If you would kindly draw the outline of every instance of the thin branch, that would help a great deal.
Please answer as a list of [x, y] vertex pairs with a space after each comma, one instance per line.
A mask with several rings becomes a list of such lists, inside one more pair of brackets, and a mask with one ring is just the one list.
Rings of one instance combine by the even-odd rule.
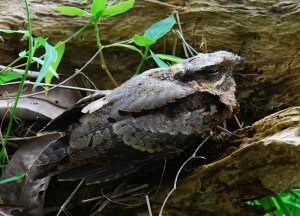
[[75, 73], [60, 83], [56, 85], [58, 86], [56, 86], [52, 87], [47, 90], [45, 90], [38, 92], [33, 93], [20, 96], [22, 98], [28, 97], [41, 94], [46, 93], [44, 92], [50, 91], [66, 83], [67, 82], [72, 79], [79, 74], [82, 74], [82, 70], [84, 70], [98, 55], [100, 51], [98, 50], [91, 58], [90, 60], [86, 62], [84, 66], [82, 66], [79, 70], [77, 69], [76, 68]]
[[177, 31], [175, 31], [175, 32], [185, 45], [192, 56], [196, 55], [199, 53], [188, 43], [187, 43], [184, 37], [181, 32]]
[[225, 128], [220, 126], [215, 127], [225, 133], [232, 135], [233, 135], [233, 133]]
[[79, 189], [83, 183], [85, 179], [82, 179], [81, 181], [75, 189], [68, 198], [63, 204], [60, 209], [56, 216], [59, 216], [62, 211], [64, 211], [65, 208], [74, 196]]
[[150, 201], [148, 195], [145, 196], [148, 209], [149, 215], [149, 216], [153, 216], [152, 212], [151, 207]]
[[237, 123], [240, 129], [244, 128], [243, 127], [243, 124], [241, 124], [237, 116], [235, 114], [234, 116], [235, 120]]
[[208, 52], [207, 47], [207, 43], [206, 39], [202, 34], [202, 41], [200, 46], [200, 50], [201, 49], [203, 53], [207, 53]]
[[165, 6], [170, 9], [173, 9], [174, 10], [179, 8], [179, 6], [174, 6], [176, 5], [171, 4], [156, 0], [145, 0], [146, 2], [150, 2], [158, 5]]
[[[15, 72], [20, 74], [24, 74], [25, 72], [25, 70], [21, 69], [14, 69], [14, 67], [9, 67], [1, 65], [0, 66], [0, 70], [6, 71], [9, 72]], [[37, 78], [39, 73], [40, 72], [34, 71], [30, 71], [29, 69], [27, 77], [32, 78]]]
[[[55, 48], [56, 48], [62, 45], [63, 44], [65, 44], [73, 38], [80, 34], [82, 32], [91, 24], [93, 20], [91, 18], [91, 20], [78, 30], [78, 31], [73, 34], [68, 38], [63, 41], [55, 46]], [[13, 65], [19, 61], [23, 58], [25, 57], [19, 57], [3, 69], [0, 72], [1, 73], [7, 70]], [[19, 65], [14, 67], [14, 68], [18, 68], [26, 66], [26, 63], [24, 63]], [[39, 57], [40, 59], [44, 58], [45, 54]], [[29, 52], [25, 53], [28, 54], [28, 53]]]
[[23, 137], [10, 137], [9, 136], [8, 141], [19, 141], [30, 140], [35, 139], [39, 137], [47, 135], [55, 134], [58, 132], [48, 132], [46, 133], [41, 135], [29, 136], [25, 137], [27, 136]]
[[[111, 202], [119, 204], [123, 204], [121, 203], [119, 203], [115, 201], [111, 200], [111, 198], [110, 198], [103, 193], [102, 189], [101, 188], [101, 193], [104, 198], [106, 198], [106, 199], [97, 210], [93, 213], [92, 212], [91, 216], [99, 215], [97, 214], [99, 213]], [[120, 189], [121, 188], [123, 187], [125, 183], [124, 182], [122, 183], [112, 192], [111, 196], [117, 195], [117, 194]], [[99, 203], [98, 201], [97, 206]]]
[[[134, 192], [138, 191], [142, 189], [144, 189], [150, 186], [148, 184], [144, 184], [139, 186], [138, 186], [128, 190], [123, 193], [117, 194], [112, 196], [112, 198], [117, 198], [117, 197], [133, 193]], [[85, 203], [97, 200], [104, 198], [104, 196], [96, 196], [98, 197], [94, 197], [84, 200], [83, 200], [80, 202]], [[137, 204], [140, 205], [140, 204], [141, 203]], [[141, 204], [143, 204], [142, 202]]]
[[[91, 92], [96, 92], [99, 90], [94, 89], [84, 88], [72, 86], [68, 86], [59, 84], [51, 84], [41, 83], [37, 83], [26, 80], [24, 84], [32, 85], [43, 86], [57, 87], [60, 88], [76, 90]], [[5, 86], [9, 85], [18, 84], [21, 82], [19, 81], [15, 81], [17, 82], [13, 82], [2, 84], [0, 84], [0, 86]]]
[[176, 54], [176, 50], [177, 46], [178, 38], [175, 33], [174, 36], [174, 41], [172, 51], [172, 55], [175, 56]]
[[199, 145], [191, 156], [182, 164], [177, 173], [175, 178], [173, 187], [171, 191], [167, 194], [167, 196], [164, 201], [161, 207], [159, 214], [159, 216], [160, 216], [164, 215], [162, 214], [165, 206], [169, 198], [172, 194], [177, 188], [177, 182], [180, 174], [182, 170], [189, 161], [195, 158], [197, 158], [197, 154], [200, 148], [211, 138], [213, 134], [211, 134], [203, 140]]
[[[178, 11], [175, 12], [175, 13], [177, 21], [177, 22], [179, 29], [180, 32], [182, 36], [183, 36], [181, 24]], [[186, 58], [189, 58], [189, 55], [188, 55], [186, 47], [184, 43], [183, 42], [183, 47]], [[184, 39], [183, 41], [185, 41]]]

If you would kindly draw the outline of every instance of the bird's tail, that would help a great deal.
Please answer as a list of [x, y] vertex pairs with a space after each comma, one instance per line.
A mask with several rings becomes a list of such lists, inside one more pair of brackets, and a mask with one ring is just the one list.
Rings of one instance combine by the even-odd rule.
[[27, 176], [31, 179], [34, 180], [48, 175], [51, 173], [55, 172], [57, 164], [61, 162], [68, 154], [67, 155], [67, 150], [69, 143], [69, 139], [66, 135], [49, 143], [37, 157], [32, 165], [27, 172]]

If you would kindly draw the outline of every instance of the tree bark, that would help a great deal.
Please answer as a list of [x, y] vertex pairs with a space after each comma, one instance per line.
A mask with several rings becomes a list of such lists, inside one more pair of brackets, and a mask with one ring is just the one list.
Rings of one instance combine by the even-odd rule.
[[[179, 181], [177, 190], [173, 193], [169, 201], [164, 215], [191, 215], [187, 213], [193, 209], [195, 215], [202, 213], [201, 215], [262, 215], [262, 211], [254, 207], [246, 206], [245, 201], [276, 195], [276, 193], [288, 191], [293, 188], [300, 187], [300, 176], [299, 172], [300, 160], [300, 106], [287, 109], [266, 117], [250, 126], [237, 131], [227, 140], [227, 145], [231, 147], [231, 153], [211, 163], [201, 166], [194, 171], [192, 175], [185, 178]], [[155, 203], [154, 208], [160, 208], [162, 201], [170, 189], [165, 189], [152, 201]]]
[[[209, 52], [222, 49], [230, 50], [245, 57], [247, 61], [246, 69], [235, 74], [238, 85], [238, 98], [241, 105], [241, 118], [249, 122], [253, 122], [271, 113], [287, 107], [299, 104], [300, 100], [299, 94], [300, 90], [300, 58], [298, 54], [300, 46], [299, 33], [300, 29], [299, 14], [300, 3], [296, 1], [282, 0], [246, 0], [242, 1], [230, 0], [221, 1], [173, 0], [160, 1], [154, 0], [138, 0], [133, 9], [123, 14], [103, 20], [100, 25], [100, 29], [103, 45], [131, 38], [135, 34], [141, 34], [145, 29], [158, 20], [162, 19], [175, 10], [179, 11], [183, 32], [186, 40], [199, 51], [206, 51], [200, 47], [204, 39]], [[34, 35], [47, 37], [52, 42], [65, 39], [86, 23], [88, 19], [65, 16], [53, 11], [56, 6], [63, 5], [79, 5], [79, 1], [69, 0], [60, 1], [56, 0], [47, 1], [31, 0], [30, 5]], [[67, 52], [64, 58], [63, 65], [59, 68], [61, 73], [73, 73], [75, 68], [82, 66], [93, 54], [96, 50], [94, 30], [90, 28], [67, 44]], [[134, 74], [135, 69], [141, 57], [127, 50], [121, 49], [105, 49], [107, 63], [119, 84]], [[26, 23], [24, 7], [18, 0], [2, 0], [0, 4], [0, 28], [17, 29], [26, 29]], [[0, 33], [4, 42], [0, 43], [0, 54], [1, 64], [7, 64], [16, 58], [18, 52], [22, 51], [26, 44], [19, 36]], [[100, 69], [98, 62], [94, 60], [94, 63], [84, 71], [101, 89], [113, 87], [108, 79]], [[174, 36], [170, 33], [166, 38], [166, 50], [171, 53]], [[153, 49], [163, 51], [164, 45], [163, 40]], [[178, 54], [182, 53], [181, 45], [178, 45]]]

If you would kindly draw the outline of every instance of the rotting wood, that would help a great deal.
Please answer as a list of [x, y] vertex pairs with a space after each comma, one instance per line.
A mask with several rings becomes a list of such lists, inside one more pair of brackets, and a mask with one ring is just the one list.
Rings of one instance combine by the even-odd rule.
[[[154, 0], [140, 0], [135, 3], [134, 8], [124, 14], [103, 20], [100, 27], [103, 45], [130, 38], [137, 33], [141, 33], [154, 22], [164, 18], [174, 10], [179, 10], [183, 30], [186, 40], [198, 51], [203, 37], [207, 43], [208, 51], [214, 51], [222, 49], [230, 50], [243, 56], [247, 59], [247, 66], [245, 70], [236, 73], [236, 78], [238, 85], [238, 98], [242, 107], [240, 116], [244, 120], [253, 122], [271, 113], [287, 107], [299, 104], [300, 80], [300, 57], [298, 53], [300, 46], [299, 32], [300, 28], [300, 2], [296, 1], [280, 0], [271, 1], [263, 0], [246, 0], [242, 1], [228, 0], [224, 1], [168, 0], [163, 2]], [[79, 5], [79, 1], [71, 0], [58, 1], [54, 0], [45, 2], [37, 0], [31, 0], [30, 4], [34, 35], [47, 37], [52, 42], [65, 39], [77, 30], [86, 22], [85, 18], [76, 18], [62, 15], [53, 11], [54, 7], [60, 5]], [[89, 59], [97, 49], [95, 43], [93, 29], [91, 28], [84, 33], [67, 44], [67, 51], [59, 72], [64, 73], [71, 73]], [[132, 75], [139, 60], [140, 56], [127, 50], [118, 48], [105, 50], [106, 59], [110, 69], [116, 78], [117, 82], [121, 83]], [[0, 28], [19, 29], [25, 29], [25, 12], [22, 5], [16, 0], [11, 1], [3, 0], [0, 4]], [[16, 58], [18, 52], [22, 51], [21, 45], [25, 48], [27, 42], [19, 36], [0, 33], [4, 42], [0, 43], [0, 54], [1, 64], [7, 64]], [[85, 71], [97, 84], [99, 89], [112, 88], [104, 72], [99, 72], [99, 66], [96, 62]], [[171, 52], [173, 35], [169, 34], [166, 40], [167, 49]], [[163, 41], [154, 49], [163, 51]], [[179, 51], [181, 46], [177, 45]]]

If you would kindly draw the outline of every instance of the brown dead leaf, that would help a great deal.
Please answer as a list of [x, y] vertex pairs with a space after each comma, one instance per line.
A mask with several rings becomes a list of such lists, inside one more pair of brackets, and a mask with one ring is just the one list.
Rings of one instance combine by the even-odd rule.
[[[35, 120], [39, 119], [46, 120], [52, 119], [64, 112], [67, 109], [76, 103], [81, 97], [80, 92], [77, 90], [66, 89], [60, 88], [56, 88], [48, 92], [50, 93], [46, 97], [44, 93], [33, 96], [22, 98], [20, 98], [16, 114], [16, 117], [26, 120]], [[19, 84], [13, 84], [15, 85], [0, 86], [0, 117], [5, 116], [5, 118], [9, 118], [9, 114], [5, 115], [9, 109], [13, 106], [14, 99], [8, 99], [8, 97], [12, 97], [16, 95], [17, 89]], [[42, 87], [37, 87], [35, 91], [32, 91], [32, 85], [25, 85], [23, 91], [22, 95], [25, 95], [44, 90]], [[76, 86], [75, 81], [67, 81], [64, 85], [72, 86]]]
[[[38, 216], [42, 215], [45, 191], [47, 189], [50, 178], [48, 177], [34, 181], [25, 176], [25, 177], [17, 181], [11, 182], [6, 184], [0, 185], [0, 195], [4, 203], [23, 205], [25, 206], [25, 208], [21, 215], [26, 216]], [[4, 179], [11, 177], [17, 174], [17, 173], [24, 172], [30, 168], [37, 157], [46, 145], [53, 140], [59, 138], [61, 134], [55, 133], [57, 134], [44, 135], [37, 138], [28, 142], [24, 145], [20, 147], [10, 160], [5, 171], [3, 178]]]

